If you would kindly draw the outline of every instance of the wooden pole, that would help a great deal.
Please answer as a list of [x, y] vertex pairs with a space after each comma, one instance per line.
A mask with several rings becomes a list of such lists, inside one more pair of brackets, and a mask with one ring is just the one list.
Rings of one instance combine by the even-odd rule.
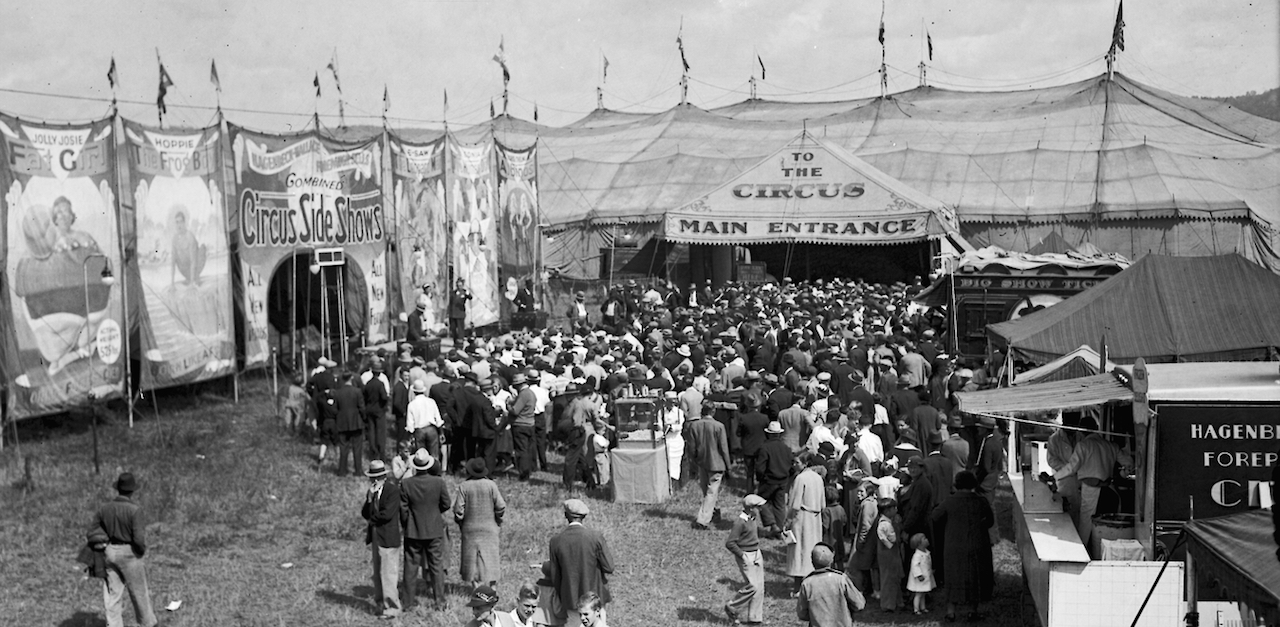
[[272, 382], [273, 388], [273, 396], [275, 407], [275, 413], [278, 418], [281, 414], [278, 380], [278, 352], [273, 346], [271, 357]]

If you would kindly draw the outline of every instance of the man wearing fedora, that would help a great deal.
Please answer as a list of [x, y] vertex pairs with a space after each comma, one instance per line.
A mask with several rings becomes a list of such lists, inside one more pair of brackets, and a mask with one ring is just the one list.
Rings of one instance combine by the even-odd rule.
[[563, 502], [564, 515], [568, 523], [567, 527], [551, 539], [549, 544], [550, 578], [561, 609], [565, 613], [566, 625], [576, 626], [584, 623], [577, 609], [579, 600], [588, 592], [599, 595], [600, 619], [606, 619], [604, 606], [611, 600], [606, 577], [614, 572], [612, 555], [604, 536], [598, 531], [584, 526], [583, 521], [589, 513], [587, 504], [578, 499], [570, 499]]
[[451, 292], [449, 304], [449, 328], [451, 337], [456, 344], [464, 337], [467, 301], [471, 300], [472, 296], [467, 289], [465, 281], [459, 277], [456, 282], [455, 289]]
[[[987, 500], [993, 511], [995, 510], [995, 494], [1000, 478], [1005, 473], [1005, 444], [1002, 433], [998, 427], [995, 419], [990, 416], [979, 416], [978, 426], [981, 437], [974, 470], [979, 482], [978, 492]], [[996, 523], [988, 529], [992, 545], [999, 541], [999, 532]]]
[[131, 498], [138, 488], [138, 483], [133, 473], [125, 472], [120, 474], [116, 482], [117, 497], [99, 508], [91, 529], [99, 529], [106, 534], [108, 543], [105, 549], [106, 583], [103, 596], [108, 627], [119, 627], [123, 625], [123, 599], [126, 588], [133, 603], [135, 616], [141, 627], [154, 627], [158, 622], [151, 605], [145, 567], [142, 560], [146, 551], [146, 544], [140, 506]]
[[384, 372], [384, 363], [382, 358], [376, 356], [371, 359], [370, 370], [360, 375], [363, 382], [362, 393], [364, 400], [365, 438], [370, 448], [371, 458], [378, 459], [386, 459], [385, 445], [387, 432], [386, 426], [388, 406], [390, 402], [390, 384]]
[[404, 530], [404, 581], [406, 610], [414, 605], [419, 571], [425, 571], [433, 597], [435, 610], [440, 611], [448, 607], [444, 589], [444, 574], [447, 546], [446, 529], [442, 513], [451, 510], [452, 502], [445, 480], [435, 472], [437, 465], [436, 459], [422, 448], [410, 459], [415, 475], [402, 480], [400, 487], [401, 509], [400, 514]]
[[570, 306], [567, 312], [567, 316], [569, 320], [570, 328], [574, 333], [586, 333], [590, 327], [589, 315], [585, 303], [585, 291], [576, 292], [574, 301]]
[[528, 384], [526, 375], [522, 372], [518, 372], [513, 375], [511, 382], [516, 394], [504, 419], [498, 430], [501, 431], [510, 426], [513, 443], [513, 450], [519, 479], [524, 482], [529, 479], [536, 465], [535, 433], [537, 397]]
[[336, 407], [333, 393], [338, 384], [333, 371], [337, 363], [321, 355], [317, 360], [318, 365], [311, 373], [307, 388], [316, 409], [316, 429], [319, 435], [318, 464], [323, 464], [329, 445], [337, 446], [335, 426], [336, 422]]
[[411, 449], [425, 448], [434, 459], [441, 459], [440, 433], [443, 426], [443, 418], [436, 403], [429, 395], [425, 380], [413, 380], [410, 390], [412, 398], [408, 403], [405, 429], [412, 444]]
[[365, 473], [371, 482], [360, 514], [368, 521], [365, 540], [371, 547], [373, 572], [372, 578], [375, 592], [375, 608], [379, 618], [395, 618], [401, 611], [398, 589], [402, 556], [402, 540], [400, 515], [401, 499], [399, 486], [395, 481], [388, 481], [388, 468], [383, 460], [373, 459]]
[[346, 476], [348, 472], [347, 457], [353, 457], [352, 471], [357, 471], [362, 465], [364, 425], [364, 398], [362, 390], [354, 386], [354, 375], [347, 371], [340, 376], [341, 384], [333, 394], [336, 408], [336, 427], [339, 445], [339, 461], [337, 475]]
[[754, 473], [757, 485], [754, 492], [766, 500], [761, 511], [761, 524], [767, 528], [766, 536], [775, 537], [781, 533], [787, 512], [786, 505], [794, 458], [789, 447], [783, 438], [784, 430], [779, 422], [769, 422], [765, 430], [766, 440], [759, 450], [755, 466], [747, 469], [749, 473]]

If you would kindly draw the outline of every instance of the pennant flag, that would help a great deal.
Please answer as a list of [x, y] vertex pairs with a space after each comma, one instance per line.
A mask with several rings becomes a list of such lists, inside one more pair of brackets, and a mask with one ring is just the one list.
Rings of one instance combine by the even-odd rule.
[[506, 64], [505, 52], [503, 39], [500, 38], [500, 43], [498, 53], [494, 55], [492, 59], [500, 65], [503, 73], [503, 80], [505, 86], [510, 80], [510, 76], [508, 68]]
[[1121, 0], [1118, 7], [1115, 23], [1113, 29], [1112, 40], [1110, 50], [1112, 55], [1117, 49], [1121, 51], [1125, 50], [1124, 34], [1123, 30], [1125, 25], [1123, 18], [1123, 0]]
[[538, 108], [536, 102], [534, 103], [533, 114], [533, 119], [536, 123], [538, 120]]
[[443, 117], [447, 118], [448, 109], [449, 103], [448, 105], [448, 100], [447, 89], [443, 89]]
[[489, 110], [491, 119], [496, 118], [496, 115], [493, 101], [491, 99]]
[[388, 87], [384, 83], [383, 108], [383, 112], [384, 116], [388, 112], [390, 107]]
[[315, 89], [315, 97], [320, 99], [321, 95], [321, 87], [317, 72], [314, 77], [313, 81], [313, 85]]
[[765, 66], [763, 63], [762, 59], [758, 53], [757, 58], [759, 64], [761, 68], [761, 80], [765, 80], [766, 72]]
[[688, 64], [683, 46], [682, 35], [682, 25], [678, 33], [676, 43], [677, 41], [684, 72], [687, 73], [690, 71], [690, 65]]
[[174, 86], [173, 82], [164, 67], [157, 49], [157, 59], [159, 67], [159, 79], [157, 101], [158, 112], [162, 117], [167, 111], [165, 100], [168, 89]]
[[931, 35], [926, 30], [926, 37], [928, 52], [928, 60], [932, 62], [933, 56], [933, 48], [932, 44]]
[[603, 60], [603, 82], [607, 82], [607, 79], [609, 64], [607, 57], [602, 54]]
[[330, 61], [326, 67], [331, 73], [334, 79], [336, 89], [340, 95], [342, 92], [338, 71], [338, 63], [336, 57], [336, 48], [331, 57]]
[[878, 40], [882, 47], [885, 43], [885, 28], [882, 13], [880, 24], [879, 23]]
[[216, 92], [220, 93], [221, 91], [220, 79], [216, 67], [216, 60], [212, 60], [211, 63], [210, 80], [215, 88]]
[[114, 90], [118, 83], [118, 79], [116, 63], [112, 55], [107, 76], [109, 82], [110, 88]]

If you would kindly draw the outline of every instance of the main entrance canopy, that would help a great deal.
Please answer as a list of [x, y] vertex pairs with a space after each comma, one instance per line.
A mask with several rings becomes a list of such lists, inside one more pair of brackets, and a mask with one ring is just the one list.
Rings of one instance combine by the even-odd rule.
[[664, 214], [664, 237], [672, 241], [697, 244], [804, 243], [833, 244], [893, 244], [917, 242], [948, 236], [959, 241], [955, 213], [950, 208], [886, 175], [839, 146], [803, 132], [784, 147], [711, 192]]

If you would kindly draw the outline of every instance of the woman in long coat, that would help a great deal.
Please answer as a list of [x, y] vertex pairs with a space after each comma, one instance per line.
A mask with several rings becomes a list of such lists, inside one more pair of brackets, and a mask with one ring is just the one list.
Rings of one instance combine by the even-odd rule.
[[461, 529], [461, 546], [460, 575], [464, 582], [495, 586], [500, 576], [500, 529], [506, 504], [495, 483], [487, 477], [489, 472], [483, 458], [475, 458], [468, 461], [466, 466], [467, 478], [458, 487], [453, 506], [454, 517]]
[[986, 499], [975, 493], [978, 483], [976, 476], [970, 471], [961, 471], [955, 478], [956, 492], [941, 503], [931, 515], [935, 525], [942, 529], [945, 577], [947, 596], [947, 619], [955, 619], [956, 605], [970, 606], [969, 621], [980, 620], [979, 604], [991, 599], [994, 579], [992, 551], [988, 531], [994, 524], [994, 514]]
[[795, 589], [799, 590], [801, 580], [814, 571], [811, 554], [814, 548], [822, 539], [821, 513], [825, 506], [824, 460], [821, 456], [813, 455], [808, 458], [805, 470], [796, 476], [790, 491], [788, 501], [788, 523], [786, 527], [794, 533], [796, 542], [787, 545], [787, 573], [794, 578]]

